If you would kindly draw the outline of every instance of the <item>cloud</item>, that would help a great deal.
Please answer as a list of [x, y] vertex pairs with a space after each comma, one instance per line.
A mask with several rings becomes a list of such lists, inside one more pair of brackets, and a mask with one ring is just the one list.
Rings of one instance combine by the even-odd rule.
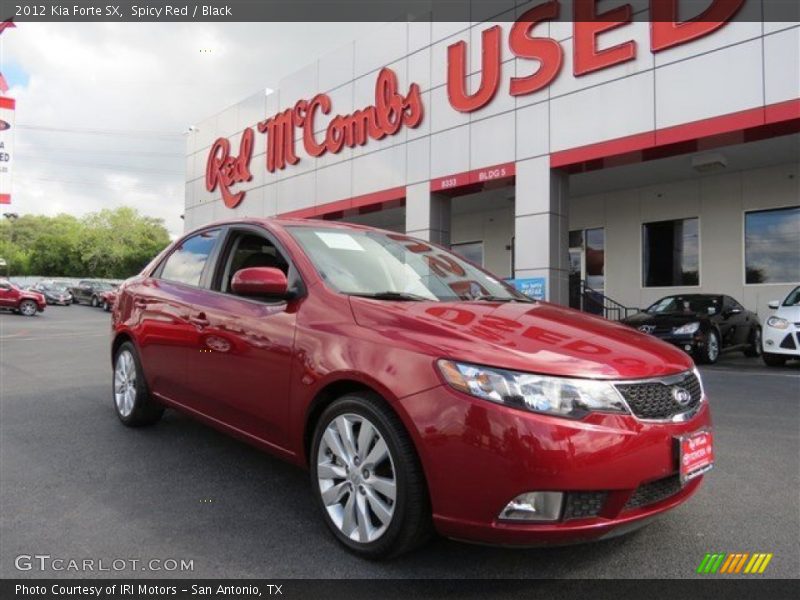
[[84, 23], [78, 24], [24, 23], [3, 35], [2, 65], [12, 65], [15, 75], [8, 95], [17, 99], [16, 152], [14, 170], [13, 208], [16, 212], [50, 214], [66, 212], [77, 216], [106, 207], [131, 205], [150, 216], [163, 218], [173, 236], [182, 231], [185, 155], [185, 132], [188, 126], [266, 87], [277, 88], [280, 79], [371, 29], [369, 23]]

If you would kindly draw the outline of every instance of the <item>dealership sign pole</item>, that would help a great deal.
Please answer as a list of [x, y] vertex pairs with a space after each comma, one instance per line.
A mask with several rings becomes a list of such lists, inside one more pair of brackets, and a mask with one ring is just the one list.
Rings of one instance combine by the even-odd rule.
[[[15, 105], [15, 100], [4, 95], [9, 89], [1, 72], [0, 75], [0, 204], [11, 204], [12, 169]], [[10, 19], [0, 23], [0, 36], [6, 29], [16, 27]]]

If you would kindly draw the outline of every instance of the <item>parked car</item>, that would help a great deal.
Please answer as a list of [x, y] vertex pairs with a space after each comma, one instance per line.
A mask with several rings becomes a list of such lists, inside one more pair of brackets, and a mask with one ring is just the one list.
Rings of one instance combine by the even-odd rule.
[[122, 424], [133, 427], [157, 423], [166, 407], [175, 408], [310, 470], [311, 488], [321, 515], [335, 537], [352, 552], [374, 558], [395, 555], [421, 544], [433, 529], [451, 538], [506, 545], [577, 542], [617, 535], [634, 529], [690, 498], [713, 463], [710, 409], [693, 361], [680, 349], [617, 323], [523, 296], [503, 281], [439, 246], [401, 234], [352, 225], [300, 220], [254, 219], [212, 225], [188, 234], [171, 245], [140, 274], [122, 284], [112, 316], [113, 405]]
[[110, 282], [91, 280], [83, 280], [78, 283], [78, 285], [71, 288], [71, 292], [76, 303], [87, 303], [94, 307], [100, 306], [100, 297], [101, 293], [114, 289], [114, 287]]
[[800, 358], [800, 286], [793, 289], [782, 301], [773, 301], [769, 303], [769, 308], [777, 311], [767, 319], [763, 339], [763, 361], [769, 366], [782, 366], [787, 360]]
[[694, 357], [698, 363], [714, 364], [723, 350], [742, 350], [746, 356], [758, 356], [761, 351], [761, 326], [757, 314], [746, 309], [731, 296], [715, 294], [681, 294], [663, 297], [644, 311], [622, 320], [622, 323], [675, 345]]
[[111, 289], [100, 294], [100, 304], [104, 311], [109, 312], [111, 311], [113, 307], [117, 297], [117, 289]]
[[30, 290], [41, 293], [45, 298], [47, 304], [68, 306], [72, 304], [73, 298], [69, 290], [68, 286], [54, 282], [46, 281], [35, 284]]
[[44, 312], [46, 305], [46, 301], [44, 295], [38, 292], [21, 289], [19, 286], [7, 280], [0, 280], [0, 308], [17, 312], [25, 316], [34, 316], [39, 312]]

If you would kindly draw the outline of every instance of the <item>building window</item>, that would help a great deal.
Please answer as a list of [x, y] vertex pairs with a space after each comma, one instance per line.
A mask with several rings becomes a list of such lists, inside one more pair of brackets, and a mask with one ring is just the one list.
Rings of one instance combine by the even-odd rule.
[[697, 218], [691, 218], [647, 223], [643, 224], [643, 287], [695, 286], [699, 285], [699, 224]]
[[800, 250], [800, 206], [750, 212], [745, 214], [745, 282], [749, 284], [770, 283], [792, 283], [800, 281], [800, 261], [798, 257]]
[[478, 242], [460, 243], [451, 245], [451, 250], [455, 253], [467, 260], [481, 267], [484, 265], [484, 256], [483, 241]]

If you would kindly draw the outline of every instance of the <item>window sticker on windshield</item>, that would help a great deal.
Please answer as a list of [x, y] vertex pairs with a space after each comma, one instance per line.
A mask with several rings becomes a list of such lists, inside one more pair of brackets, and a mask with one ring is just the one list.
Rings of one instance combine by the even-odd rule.
[[314, 232], [328, 248], [333, 249], [364, 251], [364, 249], [354, 237], [346, 233], [330, 232]]

